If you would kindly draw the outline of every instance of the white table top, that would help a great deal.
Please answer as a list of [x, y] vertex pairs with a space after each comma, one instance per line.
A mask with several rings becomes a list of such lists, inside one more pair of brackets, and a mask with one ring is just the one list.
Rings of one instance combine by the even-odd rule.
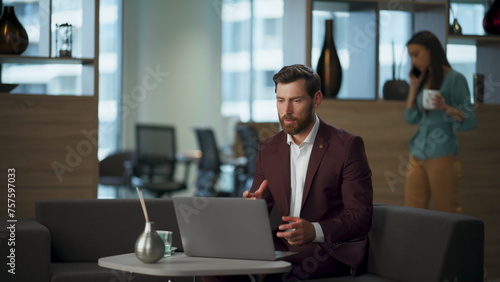
[[284, 261], [268, 261], [252, 260], [191, 257], [187, 256], [183, 253], [175, 253], [170, 257], [161, 259], [159, 262], [152, 264], [143, 263], [137, 259], [134, 253], [99, 258], [98, 265], [102, 267], [123, 271], [156, 276], [201, 276], [224, 275], [257, 274], [284, 273], [291, 269], [291, 263]]

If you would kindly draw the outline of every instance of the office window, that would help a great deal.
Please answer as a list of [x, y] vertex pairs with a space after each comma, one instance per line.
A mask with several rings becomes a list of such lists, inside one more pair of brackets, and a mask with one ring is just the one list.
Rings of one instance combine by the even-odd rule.
[[474, 103], [473, 90], [473, 76], [476, 71], [476, 45], [465, 45], [447, 44], [447, 57], [450, 63], [452, 68], [464, 75], [467, 80], [471, 97], [471, 102]]
[[263, 122], [268, 121], [277, 121], [277, 116], [274, 110], [275, 106], [274, 84], [271, 77], [282, 67], [282, 32], [283, 0], [223, 0], [222, 10], [222, 115], [226, 117], [234, 117], [244, 122], [251, 121]]
[[[451, 3], [450, 8], [450, 13], [449, 17], [451, 24], [456, 17], [461, 26], [463, 35], [485, 35], [485, 34], [482, 24], [483, 19], [486, 12], [484, 4], [456, 3]], [[477, 49], [474, 44], [469, 45], [465, 44], [461, 45], [457, 44], [447, 44], [447, 56], [452, 68], [463, 74], [466, 77], [471, 95], [471, 102], [474, 103], [473, 84], [473, 77], [476, 72]]]
[[121, 60], [120, 62], [122, 43], [121, 37], [122, 7], [122, 0], [100, 0], [100, 17], [99, 21], [100, 25], [99, 44], [100, 49], [99, 56], [99, 104], [98, 108], [99, 118], [99, 141], [98, 158], [102, 159], [111, 153], [120, 149], [121, 145], [121, 128], [122, 124], [121, 105], [122, 98], [121, 83]]

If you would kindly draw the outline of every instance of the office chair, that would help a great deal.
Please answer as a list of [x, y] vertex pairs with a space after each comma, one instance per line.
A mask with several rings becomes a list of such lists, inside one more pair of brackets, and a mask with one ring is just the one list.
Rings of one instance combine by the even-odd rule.
[[132, 184], [152, 193], [157, 197], [169, 196], [174, 192], [187, 189], [187, 183], [189, 176], [189, 166], [185, 167], [184, 179], [181, 182], [174, 179], [176, 167], [178, 163], [176, 157], [176, 139], [175, 128], [171, 126], [162, 126], [138, 124], [136, 127], [136, 146], [134, 166], [133, 172], [134, 176]]
[[110, 186], [114, 186], [116, 190], [116, 198], [119, 198], [120, 187], [130, 187], [130, 175], [128, 167], [133, 161], [133, 152], [129, 151], [124, 151], [122, 152], [117, 152], [109, 155], [103, 159], [99, 163], [99, 184], [104, 185]]
[[220, 159], [218, 146], [212, 128], [195, 128], [194, 130], [196, 135], [199, 147], [202, 153], [202, 155], [199, 161], [196, 184], [196, 196], [203, 196], [207, 197], [214, 196], [218, 196], [215, 187], [219, 179], [221, 171], [220, 167], [222, 163]]
[[235, 127], [237, 135], [240, 140], [240, 144], [242, 148], [243, 152], [246, 159], [246, 164], [242, 167], [238, 167], [237, 174], [238, 183], [238, 187], [235, 187], [236, 195], [241, 196], [243, 192], [250, 189], [253, 181], [255, 169], [255, 164], [258, 152], [259, 144], [259, 137], [255, 128], [247, 124], [239, 124]]

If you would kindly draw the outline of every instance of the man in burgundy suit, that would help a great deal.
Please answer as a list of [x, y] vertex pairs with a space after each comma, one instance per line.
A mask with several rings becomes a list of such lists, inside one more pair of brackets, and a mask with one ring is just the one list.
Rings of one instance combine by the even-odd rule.
[[275, 244], [277, 249], [299, 252], [298, 254], [284, 259], [291, 262], [293, 266], [290, 272], [273, 276], [266, 276], [268, 281], [290, 281], [351, 274], [355, 275], [362, 272], [367, 250], [367, 234], [371, 227], [373, 206], [372, 198], [371, 172], [367, 159], [362, 138], [327, 124], [316, 115], [315, 109], [319, 107], [323, 98], [320, 78], [311, 68], [301, 65], [291, 65], [281, 69], [274, 77], [278, 115], [283, 130], [274, 136], [262, 141], [259, 148], [253, 185], [250, 191], [246, 191], [243, 196], [250, 199], [265, 199], [270, 210], [275, 204], [283, 221], [276, 233]]

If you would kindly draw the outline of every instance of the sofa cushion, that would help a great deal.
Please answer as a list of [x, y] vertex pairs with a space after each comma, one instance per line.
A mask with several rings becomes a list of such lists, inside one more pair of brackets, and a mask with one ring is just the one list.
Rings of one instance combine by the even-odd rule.
[[[36, 219], [50, 230], [52, 255], [52, 262], [95, 262], [101, 257], [134, 252], [135, 241], [146, 225], [139, 199], [86, 199], [66, 200], [48, 200], [36, 202]], [[171, 199], [146, 199], [146, 204], [150, 221], [154, 221], [157, 229], [173, 231], [173, 244], [180, 252], [182, 248], [176, 217]]]

